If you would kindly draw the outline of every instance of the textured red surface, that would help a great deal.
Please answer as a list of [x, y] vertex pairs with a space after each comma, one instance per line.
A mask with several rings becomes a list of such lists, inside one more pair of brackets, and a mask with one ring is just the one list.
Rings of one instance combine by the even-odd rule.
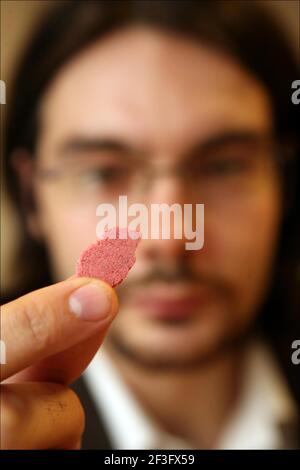
[[128, 231], [124, 228], [120, 229], [117, 226], [116, 228], [106, 231], [101, 239], [87, 247], [81, 254], [76, 265], [76, 275], [84, 277], [93, 277], [98, 278], [108, 283], [113, 287], [121, 283], [127, 275], [136, 260], [135, 255], [135, 250], [140, 240], [140, 232]]

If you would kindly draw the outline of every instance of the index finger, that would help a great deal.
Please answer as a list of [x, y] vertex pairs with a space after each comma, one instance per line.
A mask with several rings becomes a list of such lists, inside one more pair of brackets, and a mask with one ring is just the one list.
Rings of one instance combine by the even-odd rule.
[[91, 348], [95, 349], [95, 337], [100, 345], [109, 326], [117, 311], [118, 305], [116, 295], [111, 287], [98, 279], [88, 278], [74, 278], [37, 290], [1, 307], [1, 338], [5, 345], [7, 363], [1, 366], [1, 381], [50, 356], [55, 355], [85, 341], [89, 338], [94, 338]]

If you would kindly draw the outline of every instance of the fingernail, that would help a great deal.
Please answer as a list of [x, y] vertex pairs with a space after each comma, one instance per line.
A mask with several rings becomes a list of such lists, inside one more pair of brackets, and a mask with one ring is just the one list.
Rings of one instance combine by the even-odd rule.
[[69, 304], [71, 312], [81, 319], [89, 321], [96, 321], [101, 320], [109, 316], [112, 305], [112, 299], [108, 289], [104, 288], [100, 283], [92, 282], [81, 287], [72, 293], [69, 299]]

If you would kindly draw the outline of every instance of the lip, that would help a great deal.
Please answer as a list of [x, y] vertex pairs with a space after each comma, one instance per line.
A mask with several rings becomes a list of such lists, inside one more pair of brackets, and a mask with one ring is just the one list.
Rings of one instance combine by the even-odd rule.
[[203, 292], [180, 294], [174, 292], [173, 295], [169, 292], [165, 295], [156, 293], [146, 293], [140, 296], [136, 299], [135, 306], [139, 309], [141, 313], [149, 317], [160, 319], [182, 319], [190, 317], [197, 311], [207, 303], [210, 297], [209, 292]]

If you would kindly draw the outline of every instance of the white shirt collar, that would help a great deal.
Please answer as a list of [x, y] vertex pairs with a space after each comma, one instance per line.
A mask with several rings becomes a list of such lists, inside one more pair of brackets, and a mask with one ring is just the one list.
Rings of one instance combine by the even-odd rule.
[[[224, 430], [218, 444], [217, 449], [273, 449], [285, 447], [280, 425], [293, 423], [296, 419], [297, 413], [297, 408], [291, 397], [287, 386], [273, 358], [266, 346], [260, 342], [254, 342], [250, 347], [245, 361], [243, 387], [240, 400]], [[84, 373], [84, 378], [97, 407], [102, 417], [114, 449], [187, 449], [191, 448], [187, 442], [169, 434], [157, 426], [136, 400], [119, 375], [103, 347], [96, 355]]]
[[87, 368], [83, 375], [90, 392], [100, 413], [114, 448], [119, 449], [174, 448], [189, 448], [186, 443], [175, 437], [169, 435], [158, 427], [134, 398], [120, 377], [108, 356], [103, 348], [96, 355]]
[[292, 398], [285, 380], [268, 347], [261, 341], [256, 340], [251, 343], [247, 352], [244, 369], [241, 397], [223, 433], [218, 445], [219, 449], [280, 449], [290, 445], [285, 439], [283, 432], [284, 426], [293, 427], [297, 421], [297, 409], [296, 404]]

